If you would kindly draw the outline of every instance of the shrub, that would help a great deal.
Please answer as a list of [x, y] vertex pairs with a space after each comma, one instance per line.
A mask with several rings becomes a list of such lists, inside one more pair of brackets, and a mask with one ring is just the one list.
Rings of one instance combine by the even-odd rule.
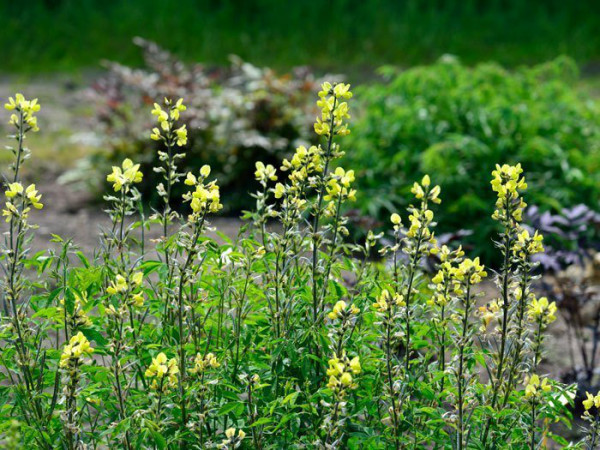
[[486, 174], [497, 161], [520, 162], [528, 174], [528, 183], [532, 187], [529, 201], [544, 210], [556, 210], [581, 203], [596, 205], [600, 192], [600, 116], [597, 105], [578, 92], [573, 86], [577, 79], [577, 70], [573, 62], [563, 57], [543, 65], [509, 72], [495, 64], [482, 64], [470, 69], [449, 57], [431, 66], [418, 67], [398, 73], [392, 69], [383, 69], [382, 73], [389, 81], [364, 87], [359, 91], [364, 110], [354, 128], [348, 152], [349, 163], [358, 169], [360, 190], [359, 203], [362, 211], [381, 219], [398, 208], [407, 205], [406, 187], [413, 178], [428, 173], [436, 173], [436, 178], [444, 187], [446, 206], [439, 216], [441, 232], [466, 227], [475, 230], [470, 241], [486, 261], [491, 261], [492, 250], [487, 243], [496, 230], [486, 208], [493, 199]]
[[[182, 100], [165, 102], [152, 110], [157, 126], [146, 134], [161, 144], [155, 170], [163, 178], [157, 189], [161, 205], [148, 221], [139, 212], [141, 166], [127, 158], [106, 176], [111, 186], [105, 198], [112, 225], [103, 232], [94, 259], [80, 253], [71, 241], [54, 237], [60, 249], [29, 256], [26, 246], [33, 229], [34, 210], [45, 208], [35, 185], [24, 186], [19, 171], [29, 151], [23, 146], [28, 133], [36, 130], [37, 103], [18, 95], [5, 106], [12, 112], [15, 165], [7, 179], [3, 215], [8, 221], [2, 261], [4, 271], [1, 339], [0, 432], [4, 448], [232, 448], [538, 448], [553, 440], [564, 446], [569, 443], [549, 428], [558, 419], [567, 423], [574, 389], [538, 374], [547, 327], [555, 318], [555, 305], [532, 292], [533, 255], [543, 251], [542, 236], [521, 227], [525, 183], [520, 166], [496, 166], [490, 185], [496, 197], [493, 218], [499, 225], [498, 247], [504, 263], [495, 277], [499, 295], [477, 310], [487, 272], [478, 258], [470, 259], [462, 249], [438, 245], [434, 235], [434, 213], [443, 194], [427, 175], [413, 184], [406, 228], [399, 213], [390, 216], [394, 242], [383, 246], [372, 232], [364, 245], [349, 245], [340, 238], [347, 233], [342, 207], [355, 199], [354, 171], [331, 166], [344, 155], [341, 145], [348, 130], [349, 85], [324, 83], [317, 103], [322, 112], [314, 127], [323, 144], [298, 148], [279, 173], [272, 165], [257, 162], [254, 176], [259, 185], [255, 209], [247, 214], [247, 232], [221, 245], [205, 236], [210, 218], [222, 208], [220, 189], [207, 164], [194, 172], [182, 173], [180, 165], [188, 137], [183, 123], [187, 110]], [[583, 405], [590, 428], [585, 443], [593, 448], [597, 439], [600, 396], [589, 394]], [[180, 199], [187, 207], [184, 215], [172, 209], [174, 187], [183, 183], [187, 190]], [[429, 255], [439, 258], [433, 278], [420, 271], [420, 261]], [[157, 226], [164, 235], [148, 244], [141, 231]], [[371, 262], [369, 255], [377, 249], [389, 259], [389, 266]], [[274, 219], [280, 224], [273, 231], [266, 221]]]
[[146, 67], [142, 69], [134, 69], [115, 63], [109, 63], [109, 73], [95, 84], [90, 92], [90, 99], [96, 107], [96, 120], [106, 137], [101, 151], [88, 157], [80, 165], [75, 177], [91, 185], [94, 191], [99, 192], [102, 180], [98, 175], [126, 157], [137, 159], [147, 174], [139, 189], [148, 201], [155, 202], [154, 187], [158, 178], [148, 169], [157, 165], [157, 145], [148, 140], [146, 132], [150, 122], [145, 110], [156, 99], [175, 96], [186, 98], [188, 107], [183, 123], [187, 126], [189, 143], [186, 158], [181, 161], [186, 170], [198, 170], [202, 164], [209, 163], [225, 190], [227, 209], [237, 211], [247, 204], [247, 195], [252, 186], [246, 176], [256, 159], [277, 165], [299, 145], [307, 145], [314, 139], [311, 134], [312, 120], [316, 112], [309, 96], [316, 86], [314, 78], [308, 70], [300, 68], [290, 74], [280, 75], [269, 69], [257, 68], [232, 56], [230, 68], [211, 69], [198, 64], [188, 66], [154, 44], [139, 38], [134, 41], [143, 49]]

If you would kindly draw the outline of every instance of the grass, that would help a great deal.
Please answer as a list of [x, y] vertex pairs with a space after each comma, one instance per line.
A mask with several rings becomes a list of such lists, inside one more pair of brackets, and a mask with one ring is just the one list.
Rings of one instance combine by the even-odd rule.
[[0, 42], [4, 51], [1, 72], [22, 72], [71, 70], [98, 65], [100, 60], [108, 58], [130, 64], [141, 62], [138, 50], [130, 42], [137, 35], [157, 41], [184, 59], [223, 64], [229, 54], [234, 53], [257, 64], [281, 67], [304, 64], [326, 68], [366, 66], [371, 67], [388, 63], [406, 65], [433, 61], [445, 53], [457, 54], [467, 63], [483, 60], [494, 60], [509, 66], [546, 60], [564, 53], [584, 64], [600, 57], [600, 40], [596, 31], [600, 23], [598, 7], [591, 2], [562, 3], [557, 0], [524, 2], [518, 0], [468, 1], [371, 0], [367, 3], [356, 0], [303, 1], [291, 2], [268, 0], [248, 2], [226, 0], [217, 2], [209, 0], [119, 0], [108, 2], [97, 0], [36, 0], [24, 4], [17, 2], [1, 2], [0, 13], [3, 20]]

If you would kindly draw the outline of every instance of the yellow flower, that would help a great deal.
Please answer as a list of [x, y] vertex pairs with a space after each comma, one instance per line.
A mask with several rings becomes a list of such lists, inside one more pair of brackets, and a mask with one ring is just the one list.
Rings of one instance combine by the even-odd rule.
[[334, 90], [334, 94], [337, 98], [341, 98], [348, 99], [352, 97], [352, 92], [350, 92], [350, 84], [339, 83], [335, 85]]
[[143, 272], [137, 272], [132, 275], [131, 279], [133, 283], [134, 284], [138, 286], [142, 284], [143, 278]]
[[107, 181], [113, 183], [113, 188], [115, 192], [119, 192], [123, 188], [125, 188], [126, 193], [132, 184], [141, 182], [143, 175], [139, 170], [141, 164], [135, 164], [128, 158], [123, 161], [121, 168], [117, 166], [112, 166], [112, 173], [106, 176]]
[[211, 167], [208, 165], [203, 165], [200, 170], [200, 175], [205, 178], [206, 178], [210, 175], [211, 171]]
[[123, 292], [127, 291], [129, 286], [128, 285], [126, 278], [119, 274], [116, 277], [114, 282], [113, 280], [107, 289], [107, 293], [113, 295]]
[[586, 411], [588, 411], [594, 406], [598, 409], [600, 409], [600, 390], [596, 395], [596, 396], [593, 395], [588, 392], [586, 392], [587, 399], [583, 401], [583, 405]]
[[281, 183], [277, 183], [274, 189], [274, 195], [276, 199], [278, 199], [282, 198], [285, 193], [285, 188], [283, 184]]
[[255, 163], [256, 170], [255, 175], [256, 180], [262, 183], [266, 183], [268, 180], [275, 181], [277, 180], [276, 170], [273, 165], [269, 164], [265, 166], [262, 162], [259, 161]]
[[347, 386], [351, 385], [352, 381], [352, 375], [348, 372], [344, 372], [340, 378], [340, 383], [341, 381], [342, 385]]
[[345, 301], [338, 301], [334, 306], [333, 310], [328, 314], [328, 317], [332, 320], [339, 318], [346, 309], [347, 305]]
[[548, 382], [547, 377], [540, 381], [539, 375], [534, 374], [526, 380], [525, 393], [525, 397], [528, 398], [536, 397], [539, 393], [544, 392], [548, 392], [551, 390], [551, 386]]
[[143, 307], [144, 303], [144, 297], [142, 293], [136, 293], [138, 294], [133, 294], [131, 298], [131, 302], [132, 306], [139, 308]]
[[362, 371], [360, 361], [358, 355], [351, 360], [350, 361], [349, 365], [352, 372], [352, 373], [357, 374], [358, 374]]
[[458, 267], [453, 270], [453, 275], [458, 281], [462, 281], [468, 279], [470, 284], [476, 284], [480, 282], [487, 276], [487, 272], [484, 270], [484, 266], [480, 264], [479, 256], [472, 260], [467, 258], [460, 263]]
[[330, 129], [330, 127], [328, 123], [324, 123], [320, 118], [317, 118], [317, 120], [314, 125], [314, 129], [317, 135], [324, 135], [326, 136], [329, 135]]
[[556, 303], [552, 302], [550, 303], [546, 297], [542, 297], [538, 299], [534, 297], [528, 307], [528, 316], [531, 321], [536, 321], [540, 318], [544, 324], [550, 324], [556, 320], [555, 314], [557, 310]]
[[177, 138], [177, 145], [181, 147], [187, 144], [187, 130], [186, 125], [182, 126], [176, 130], [175, 130]]
[[197, 353], [194, 360], [194, 366], [190, 370], [191, 373], [199, 374], [203, 372], [208, 368], [216, 368], [220, 367], [220, 364], [213, 353], [207, 353], [204, 357], [199, 353]]
[[63, 350], [59, 364], [61, 368], [66, 368], [72, 363], [79, 362], [79, 359], [83, 356], [91, 355], [94, 350], [87, 339], [82, 332], [80, 332], [73, 336]]
[[22, 193], [24, 188], [23, 187], [21, 183], [17, 182], [13, 183], [8, 184], [8, 190], [5, 191], [5, 196], [8, 198], [13, 198], [18, 195]]
[[154, 103], [154, 109], [150, 112], [157, 117], [157, 121], [161, 124], [167, 121], [168, 121], [169, 117], [168, 113], [162, 110], [161, 106], [157, 103]]
[[27, 198], [33, 207], [37, 209], [42, 209], [43, 205], [40, 201], [42, 196], [37, 194], [39, 193], [38, 192], [35, 187], [35, 184], [30, 184], [27, 188], [25, 192]]
[[[162, 352], [152, 359], [151, 365], [146, 369], [145, 376], [148, 378], [154, 378], [161, 380], [166, 377], [168, 380], [168, 386], [174, 386], [177, 381], [177, 375], [179, 374], [179, 370], [176, 358], [167, 359], [167, 356]], [[155, 387], [158, 385], [154, 384], [152, 385]]]
[[523, 258], [539, 253], [544, 252], [543, 241], [543, 236], [536, 231], [532, 237], [527, 229], [520, 229], [522, 230], [518, 233], [516, 241], [514, 242], [512, 250], [514, 254]]
[[395, 213], [394, 212], [391, 216], [391, 220], [392, 224], [396, 225], [400, 225], [401, 223], [401, 218], [399, 214]]
[[[30, 129], [35, 132], [39, 130], [37, 123], [37, 118], [33, 115], [40, 110], [40, 106], [38, 103], [37, 99], [31, 100], [26, 100], [23, 94], [17, 93], [14, 98], [10, 97], [9, 102], [4, 105], [5, 109], [10, 110], [8, 111], [15, 110], [22, 114], [23, 123], [29, 126]], [[18, 114], [12, 114], [9, 121], [10, 124], [20, 127], [20, 120]]]
[[178, 120], [180, 116], [180, 112], [185, 110], [187, 109], [185, 105], [183, 105], [183, 100], [181, 97], [176, 103], [170, 110], [170, 116], [172, 120]]
[[156, 140], [156, 141], [160, 140], [162, 136], [161, 133], [160, 129], [155, 127], [152, 130], [151, 136], [150, 136], [152, 140]]
[[492, 173], [493, 178], [491, 182], [493, 191], [497, 193], [498, 197], [496, 204], [497, 208], [492, 216], [495, 220], [508, 221], [506, 220], [522, 221], [522, 210], [526, 207], [526, 203], [521, 199], [519, 192], [526, 189], [527, 185], [524, 178], [520, 176], [523, 171], [520, 164], [513, 166], [505, 164], [501, 166], [496, 164], [496, 169]]

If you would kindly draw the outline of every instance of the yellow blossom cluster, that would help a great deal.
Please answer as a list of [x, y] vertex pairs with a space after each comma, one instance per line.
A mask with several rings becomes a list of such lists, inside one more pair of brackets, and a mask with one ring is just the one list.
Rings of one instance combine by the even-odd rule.
[[380, 293], [378, 297], [376, 298], [376, 302], [372, 305], [375, 310], [382, 313], [388, 311], [391, 306], [395, 305], [399, 307], [403, 307], [406, 306], [405, 300], [403, 295], [399, 294], [387, 289], [383, 289]]
[[327, 313], [330, 320], [344, 319], [357, 314], [361, 311], [354, 305], [348, 306], [345, 301], [339, 300], [334, 306], [331, 312]]
[[142, 285], [143, 279], [143, 272], [135, 272], [128, 278], [120, 274], [116, 276], [114, 281], [111, 282], [107, 289], [107, 294], [113, 295], [127, 293], [128, 295], [127, 303], [132, 306], [137, 307], [142, 307], [144, 302], [144, 297], [142, 292], [137, 289]]
[[115, 192], [120, 192], [122, 188], [125, 193], [127, 193], [132, 185], [142, 181], [143, 175], [139, 170], [141, 164], [134, 164], [130, 158], [126, 158], [123, 162], [121, 167], [115, 166], [112, 167], [112, 171], [106, 178], [108, 182], [113, 183], [113, 188]]
[[533, 399], [537, 398], [540, 394], [544, 392], [548, 392], [551, 390], [551, 386], [548, 382], [547, 377], [541, 380], [537, 374], [534, 374], [530, 377], [526, 378], [525, 383], [525, 397], [529, 399]]
[[449, 291], [455, 280], [456, 267], [462, 259], [464, 252], [461, 247], [455, 250], [451, 250], [448, 246], [444, 245], [438, 250], [438, 257], [440, 260], [438, 271], [432, 279], [434, 286], [434, 292], [427, 303], [431, 306], [435, 305], [440, 306], [444, 306], [450, 302]]
[[310, 146], [308, 149], [304, 146], [298, 146], [291, 160], [284, 159], [281, 168], [282, 171], [290, 171], [288, 178], [293, 185], [296, 185], [304, 181], [311, 175], [315, 173], [321, 173], [324, 169], [324, 160], [323, 156], [324, 152], [321, 146]]
[[355, 389], [357, 386], [353, 379], [353, 375], [358, 375], [361, 371], [360, 361], [358, 355], [350, 360], [345, 353], [340, 357], [335, 356], [328, 361], [329, 368], [326, 373], [329, 378], [327, 386], [331, 389], [340, 393], [348, 389]]
[[[16, 93], [15, 98], [10, 97], [8, 102], [4, 106], [6, 110], [12, 111], [16, 111], [22, 115], [22, 124], [19, 114], [12, 113], [8, 124], [15, 125], [19, 130], [23, 124], [28, 126], [30, 130], [35, 132], [39, 131], [37, 123], [37, 118], [34, 114], [40, 110], [40, 106], [37, 99], [30, 100], [26, 100], [22, 94]], [[24, 132], [29, 130], [23, 130]]]
[[[42, 196], [37, 192], [35, 184], [31, 184], [26, 188], [19, 182], [9, 183], [8, 188], [5, 192], [6, 202], [2, 214], [6, 218], [6, 222], [10, 222], [13, 217], [20, 217], [24, 220], [26, 220], [32, 205], [35, 209], [42, 209], [43, 205], [40, 201]], [[19, 206], [23, 209], [19, 212]]]
[[203, 373], [206, 369], [211, 368], [216, 368], [220, 367], [220, 363], [218, 362], [216, 357], [213, 353], [209, 353], [204, 356], [199, 353], [197, 353], [194, 360], [194, 365], [189, 371], [190, 373], [195, 374], [199, 374]]
[[555, 302], [549, 302], [546, 297], [542, 297], [538, 299], [534, 297], [529, 305], [527, 312], [529, 320], [532, 322], [536, 322], [541, 321], [544, 325], [548, 325], [556, 320], [556, 315], [557, 307]]
[[459, 295], [463, 294], [463, 288], [466, 283], [472, 285], [480, 283], [487, 275], [484, 266], [480, 264], [479, 256], [478, 258], [472, 259], [466, 258], [455, 268], [453, 270], [453, 289], [456, 294]]
[[351, 201], [355, 201], [356, 190], [350, 188], [351, 183], [354, 182], [355, 178], [354, 171], [350, 170], [346, 171], [341, 167], [337, 167], [333, 174], [331, 176], [326, 187], [326, 194], [324, 198], [325, 201], [332, 202], [330, 208], [335, 209], [335, 201], [340, 201], [342, 202], [347, 199]]
[[585, 410], [585, 413], [589, 414], [589, 410], [593, 407], [594, 407], [598, 410], [600, 410], [600, 392], [599, 392], [594, 396], [595, 395], [588, 393], [590, 392], [586, 392], [586, 397], [588, 398], [582, 402]]
[[319, 98], [317, 105], [321, 110], [321, 117], [317, 119], [314, 125], [315, 132], [319, 135], [330, 137], [331, 133], [343, 136], [348, 135], [350, 132], [343, 119], [350, 119], [348, 103], [342, 100], [350, 99], [352, 95], [349, 84], [339, 83], [333, 84], [326, 82], [321, 85], [321, 90], [318, 94]]
[[273, 165], [269, 164], [265, 166], [266, 165], [258, 160], [255, 164], [256, 169], [255, 174], [255, 179], [261, 183], [265, 184], [269, 181], [277, 181], [276, 169]]
[[204, 184], [205, 179], [209, 176], [211, 171], [210, 166], [204, 165], [201, 169], [198, 177], [189, 172], [185, 180], [185, 184], [189, 186], [195, 187], [195, 190], [182, 195], [184, 200], [189, 202], [193, 213], [188, 216], [188, 222], [195, 222], [201, 218], [206, 212], [217, 213], [223, 206], [220, 202], [220, 191], [216, 181]]
[[221, 442], [219, 446], [220, 449], [225, 449], [236, 448], [240, 446], [242, 442], [246, 435], [246, 434], [242, 429], [237, 430], [233, 428], [228, 428], [225, 432], [226, 439]]
[[176, 129], [173, 129], [175, 123], [180, 117], [180, 112], [185, 111], [186, 107], [183, 103], [183, 99], [180, 98], [174, 105], [171, 100], [165, 98], [165, 103], [167, 110], [163, 110], [161, 106], [157, 103], [154, 103], [154, 108], [152, 111], [152, 115], [156, 116], [160, 128], [156, 127], [152, 129], [151, 139], [156, 140], [165, 140], [169, 146], [171, 142], [177, 143], [175, 144], [180, 147], [187, 145], [187, 131], [186, 124]]
[[68, 343], [63, 350], [59, 364], [61, 368], [66, 369], [78, 364], [82, 358], [91, 355], [94, 350], [91, 346], [89, 341], [83, 334], [82, 332], [78, 332], [76, 335], [72, 336]]
[[543, 236], [536, 231], [531, 236], [528, 230], [523, 228], [518, 234], [517, 238], [513, 244], [512, 250], [514, 255], [524, 259], [532, 255], [539, 253], [544, 252], [543, 241]]
[[174, 387], [177, 383], [177, 378], [179, 371], [176, 358], [168, 359], [165, 353], [161, 352], [153, 359], [151, 365], [146, 370], [144, 375], [148, 378], [154, 378], [152, 387], [156, 389], [161, 387], [165, 389], [169, 387]]
[[441, 192], [441, 188], [437, 185], [431, 188], [431, 181], [429, 175], [426, 174], [422, 179], [421, 183], [415, 182], [411, 189], [411, 193], [418, 199], [427, 199], [436, 204], [440, 204], [441, 200], [439, 196]]
[[496, 169], [492, 173], [493, 178], [491, 182], [493, 191], [497, 193], [496, 209], [492, 216], [493, 219], [505, 222], [512, 220], [519, 222], [522, 220], [522, 212], [527, 205], [520, 196], [520, 191], [526, 190], [527, 186], [524, 177], [521, 177], [523, 170], [520, 164], [513, 166], [505, 164], [503, 166], [496, 165]]
[[[429, 228], [433, 220], [434, 216], [433, 212], [427, 206], [429, 201], [436, 204], [442, 203], [439, 197], [441, 191], [439, 186], [431, 187], [430, 177], [426, 174], [420, 183], [415, 182], [411, 190], [417, 200], [421, 200], [421, 204], [420, 208], [413, 207], [409, 208], [410, 213], [409, 218], [410, 225], [405, 237], [414, 239], [419, 238], [424, 242], [428, 242], [433, 246], [430, 253], [436, 253], [437, 249], [435, 237]], [[395, 227], [400, 225], [398, 222]]]

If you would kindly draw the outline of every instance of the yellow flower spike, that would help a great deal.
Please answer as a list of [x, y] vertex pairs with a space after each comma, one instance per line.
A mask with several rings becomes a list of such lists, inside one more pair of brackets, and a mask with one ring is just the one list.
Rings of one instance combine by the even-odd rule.
[[73, 362], [79, 362], [80, 358], [91, 355], [94, 351], [89, 342], [82, 332], [80, 332], [70, 338], [68, 345], [67, 343], [61, 355], [59, 366], [62, 368], [67, 368]]

